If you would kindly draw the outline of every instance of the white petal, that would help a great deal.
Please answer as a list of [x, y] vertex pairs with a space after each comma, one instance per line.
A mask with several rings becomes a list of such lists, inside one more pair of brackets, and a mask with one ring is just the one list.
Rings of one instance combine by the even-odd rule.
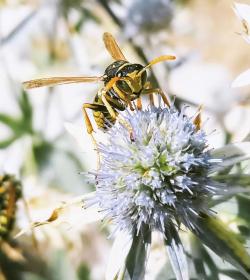
[[116, 279], [117, 275], [119, 271], [124, 265], [126, 258], [131, 247], [132, 241], [132, 236], [124, 232], [120, 232], [117, 236], [112, 247], [107, 267], [105, 278], [107, 280], [111, 280]]
[[239, 3], [235, 3], [234, 6], [234, 10], [237, 16], [242, 20], [244, 19], [245, 20], [250, 24], [250, 5]]
[[238, 87], [245, 86], [250, 84], [250, 69], [248, 69], [248, 70], [242, 73], [233, 81], [232, 86], [233, 88]]
[[170, 224], [167, 229], [165, 234], [166, 236], [165, 242], [169, 258], [174, 272], [177, 280], [189, 280], [188, 266], [187, 259], [183, 246], [178, 233], [174, 226]]

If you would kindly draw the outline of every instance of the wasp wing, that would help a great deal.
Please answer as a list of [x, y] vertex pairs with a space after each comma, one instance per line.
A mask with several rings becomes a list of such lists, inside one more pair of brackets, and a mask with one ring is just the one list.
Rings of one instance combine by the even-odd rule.
[[26, 89], [30, 89], [35, 88], [46, 86], [52, 86], [66, 84], [80, 83], [89, 82], [94, 82], [101, 81], [102, 79], [102, 77], [52, 77], [50, 78], [44, 78], [27, 81], [23, 83], [23, 85]]
[[106, 48], [112, 57], [116, 60], [126, 60], [126, 59], [121, 50], [116, 42], [114, 38], [110, 33], [106, 32], [105, 32], [103, 36], [103, 40]]

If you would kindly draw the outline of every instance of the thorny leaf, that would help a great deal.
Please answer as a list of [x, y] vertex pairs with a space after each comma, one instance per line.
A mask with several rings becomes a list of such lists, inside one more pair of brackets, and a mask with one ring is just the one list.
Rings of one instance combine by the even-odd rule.
[[130, 280], [134, 280], [143, 279], [144, 277], [146, 264], [148, 253], [149, 245], [151, 241], [151, 233], [150, 231], [146, 229], [143, 236], [141, 235], [143, 234], [135, 235], [137, 234], [134, 235], [132, 245], [127, 257], [126, 262], [126, 267], [129, 277]]
[[[193, 260], [194, 266], [196, 270], [196, 272], [199, 277], [199, 279], [208, 279], [219, 280], [219, 271], [214, 261], [209, 253], [208, 253], [206, 248], [205, 248], [200, 240], [195, 237], [197, 236], [192, 236], [192, 255], [190, 256]], [[206, 275], [205, 266], [206, 265], [209, 269], [209, 275], [211, 276]]]
[[238, 280], [244, 280], [248, 279], [239, 272], [235, 270], [220, 270], [220, 273], [225, 275], [231, 278], [231, 279]]
[[241, 243], [233, 232], [228, 230], [226, 226], [216, 218], [205, 215], [201, 217], [195, 217], [195, 228], [193, 231], [196, 236], [206, 245], [212, 250], [220, 256], [239, 269], [239, 271], [249, 279], [250, 277], [250, 256], [247, 252], [242, 243]]
[[215, 158], [220, 158], [224, 160], [220, 163], [220, 165], [222, 170], [237, 163], [241, 162], [250, 158], [250, 142], [241, 142], [239, 143], [229, 144], [221, 148], [213, 150], [210, 154]]
[[194, 236], [192, 236], [191, 243], [191, 249], [192, 255], [188, 256], [192, 259], [197, 276], [201, 279], [206, 279], [206, 275], [205, 264], [204, 259], [201, 257], [203, 248], [200, 241]]
[[173, 224], [171, 222], [167, 227], [165, 234], [165, 242], [170, 261], [176, 276], [177, 280], [189, 280], [188, 266], [186, 257], [183, 246], [178, 233]]
[[238, 203], [238, 217], [242, 218], [243, 219], [250, 225], [249, 215], [250, 209], [250, 197], [241, 195], [238, 195], [236, 198], [236, 199]]

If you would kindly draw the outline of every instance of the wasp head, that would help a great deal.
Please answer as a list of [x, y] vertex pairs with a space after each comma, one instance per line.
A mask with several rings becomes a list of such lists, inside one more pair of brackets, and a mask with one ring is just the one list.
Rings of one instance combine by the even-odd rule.
[[130, 100], [134, 100], [134, 99], [138, 98], [147, 80], [147, 75], [146, 71], [143, 71], [144, 67], [142, 65], [138, 64], [132, 64], [128, 63], [128, 64], [123, 66], [116, 74], [116, 76], [121, 78], [116, 83], [118, 89], [125, 93], [127, 98]]

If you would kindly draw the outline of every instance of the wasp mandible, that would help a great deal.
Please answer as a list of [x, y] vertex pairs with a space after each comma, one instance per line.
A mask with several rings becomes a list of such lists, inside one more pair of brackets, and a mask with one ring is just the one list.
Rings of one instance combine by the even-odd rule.
[[119, 111], [123, 111], [128, 107], [133, 110], [132, 101], [137, 100], [137, 109], [140, 110], [142, 106], [141, 101], [141, 95], [146, 94], [152, 95], [154, 93], [159, 94], [167, 106], [171, 105], [161, 89], [157, 88], [152, 88], [147, 80], [147, 74], [146, 70], [153, 65], [160, 62], [170, 60], [174, 60], [176, 56], [170, 55], [163, 55], [152, 60], [148, 65], [144, 66], [140, 64], [128, 62], [112, 35], [106, 32], [103, 36], [104, 43], [107, 50], [115, 61], [107, 67], [103, 75], [99, 77], [55, 77], [38, 79], [24, 82], [24, 87], [28, 89], [46, 86], [53, 86], [63, 84], [91, 82], [103, 82], [104, 86], [99, 90], [94, 99], [94, 103], [84, 103], [82, 107], [83, 114], [87, 129], [87, 132], [91, 135], [95, 145], [97, 147], [95, 139], [93, 136], [93, 127], [88, 115], [86, 109], [91, 109], [96, 123], [98, 127], [105, 130], [111, 127], [115, 122], [117, 120], [125, 126], [129, 131], [131, 140], [133, 140], [133, 132], [129, 124], [119, 115]]

